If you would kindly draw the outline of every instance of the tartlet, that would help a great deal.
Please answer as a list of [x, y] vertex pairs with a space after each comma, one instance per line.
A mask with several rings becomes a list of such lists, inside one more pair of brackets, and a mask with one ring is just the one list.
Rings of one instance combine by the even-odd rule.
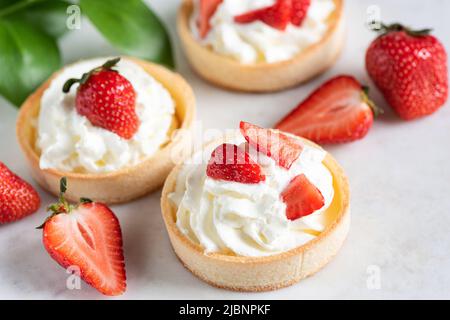
[[[277, 289], [291, 285], [317, 272], [329, 262], [337, 253], [341, 247], [348, 233], [350, 225], [349, 192], [349, 187], [347, 179], [342, 169], [333, 157], [327, 153], [323, 163], [331, 173], [333, 177], [334, 196], [331, 204], [325, 212], [330, 213], [332, 218], [328, 222], [326, 228], [315, 238], [305, 244], [284, 252], [266, 256], [256, 257], [241, 256], [231, 253], [205, 253], [205, 249], [199, 244], [195, 243], [182, 233], [176, 224], [176, 207], [168, 197], [175, 189], [178, 175], [182, 167], [182, 163], [174, 168], [167, 178], [162, 191], [161, 203], [162, 213], [172, 246], [177, 256], [183, 265], [196, 276], [211, 285], [221, 288], [237, 291], [267, 291]], [[320, 147], [306, 139], [300, 138], [303, 143], [321, 149]], [[222, 139], [211, 142], [211, 145], [218, 145], [224, 141]]]
[[268, 92], [281, 90], [300, 84], [323, 72], [333, 65], [340, 53], [344, 42], [345, 30], [343, 12], [343, 0], [332, 0], [335, 4], [335, 9], [329, 17], [327, 22], [328, 28], [321, 40], [307, 48], [288, 60], [271, 63], [263, 62], [248, 64], [243, 64], [229, 57], [216, 53], [210, 48], [199, 43], [190, 30], [189, 21], [193, 11], [193, 0], [184, 0], [178, 12], [177, 27], [179, 36], [188, 60], [195, 71], [206, 80], [218, 86], [234, 90], [248, 92]]
[[[132, 61], [141, 67], [165, 87], [171, 95], [175, 103], [175, 114], [172, 127], [169, 132], [170, 140], [165, 144], [152, 156], [143, 160], [136, 165], [123, 168], [116, 171], [105, 173], [87, 173], [65, 172], [55, 169], [41, 169], [39, 163], [40, 154], [35, 145], [37, 134], [35, 126], [35, 122], [39, 114], [41, 97], [52, 81], [61, 71], [55, 73], [32, 94], [26, 100], [21, 107], [17, 120], [16, 131], [19, 143], [30, 167], [32, 176], [43, 188], [56, 195], [59, 193], [59, 181], [64, 175], [69, 180], [71, 188], [66, 192], [66, 198], [71, 201], [76, 201], [81, 197], [88, 195], [92, 200], [107, 203], [122, 203], [144, 195], [160, 187], [170, 171], [175, 165], [171, 158], [171, 154], [174, 149], [184, 148], [190, 143], [182, 132], [190, 129], [195, 117], [195, 98], [192, 90], [188, 83], [179, 75], [161, 66], [145, 61], [125, 56], [123, 59]], [[175, 129], [181, 129], [178, 133]]]

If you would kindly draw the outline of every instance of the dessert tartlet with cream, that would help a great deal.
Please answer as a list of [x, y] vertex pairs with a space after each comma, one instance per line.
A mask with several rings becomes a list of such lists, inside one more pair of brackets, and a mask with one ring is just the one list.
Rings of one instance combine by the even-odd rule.
[[56, 73], [23, 103], [20, 111], [17, 124], [17, 133], [20, 144], [32, 169], [32, 173], [37, 182], [52, 193], [58, 194], [60, 177], [67, 176], [72, 188], [65, 196], [71, 201], [87, 195], [97, 201], [112, 203], [124, 202], [143, 195], [159, 187], [175, 164], [171, 158], [172, 148], [181, 148], [188, 142], [181, 134], [177, 134], [177, 129], [189, 129], [194, 119], [195, 99], [191, 88], [182, 77], [161, 66], [133, 58], [96, 58], [77, 62]]
[[178, 32], [188, 59], [194, 70], [205, 79], [217, 85], [236, 90], [262, 92], [280, 90], [299, 84], [324, 71], [334, 63], [343, 45], [344, 35], [343, 0], [184, 0], [178, 13]]
[[324, 150], [308, 140], [272, 129], [266, 129], [241, 121], [240, 131], [210, 143], [172, 171], [165, 182], [161, 202], [163, 216], [173, 248], [183, 265], [201, 279], [215, 286], [238, 291], [259, 291], [272, 290], [290, 285], [318, 271], [338, 252], [346, 237], [350, 224], [349, 199], [349, 186], [343, 171], [334, 159]]

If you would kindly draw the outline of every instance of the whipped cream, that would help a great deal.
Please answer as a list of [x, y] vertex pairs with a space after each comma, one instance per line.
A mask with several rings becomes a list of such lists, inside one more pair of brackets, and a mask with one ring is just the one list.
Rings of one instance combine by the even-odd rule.
[[106, 173], [137, 164], [145, 158], [153, 155], [168, 139], [168, 133], [172, 123], [175, 110], [175, 104], [168, 91], [150, 75], [138, 65], [131, 61], [122, 59], [117, 65], [116, 70], [130, 81], [136, 93], [136, 112], [140, 122], [139, 129], [131, 139], [127, 140], [103, 128], [93, 126], [86, 117], [78, 114], [75, 107], [75, 98], [77, 85], [72, 86], [71, 91], [65, 95], [62, 91], [63, 85], [68, 78], [80, 78], [82, 74], [103, 64], [108, 58], [97, 58], [76, 63], [67, 67], [53, 80], [42, 96], [40, 103], [40, 111], [38, 119], [36, 148], [40, 151], [40, 169], [53, 168], [68, 172]]
[[[266, 176], [266, 180], [257, 184], [248, 184], [212, 179], [206, 175], [206, 162], [215, 146], [194, 154], [191, 160], [184, 164], [178, 176], [174, 192], [168, 197], [177, 206], [176, 223], [180, 231], [192, 241], [201, 245], [207, 253], [212, 252], [232, 253], [242, 256], [266, 256], [289, 250], [314, 239], [325, 227], [326, 218], [324, 212], [330, 205], [334, 197], [333, 180], [332, 175], [322, 162], [327, 153], [323, 150], [305, 145], [300, 157], [294, 162], [289, 170], [279, 167], [274, 160], [255, 150], [250, 150], [250, 154], [255, 154]], [[325, 205], [320, 209], [305, 217], [292, 221], [286, 218], [286, 204], [280, 199], [280, 194], [294, 177], [303, 173], [320, 190], [325, 200]], [[234, 141], [227, 141], [236, 144], [245, 143], [243, 138], [236, 137]]]
[[273, 5], [276, 0], [223, 0], [210, 20], [211, 29], [205, 38], [201, 40], [196, 22], [199, 14], [199, 0], [195, 2], [194, 12], [190, 21], [190, 28], [196, 39], [204, 45], [210, 45], [215, 52], [228, 56], [245, 64], [260, 62], [266, 62], [271, 63], [279, 61], [288, 60], [322, 38], [327, 30], [327, 19], [335, 8], [334, 0], [312, 0], [306, 16], [300, 27], [289, 23], [285, 30], [278, 30], [260, 21], [243, 24], [234, 22], [234, 17], [249, 11]]

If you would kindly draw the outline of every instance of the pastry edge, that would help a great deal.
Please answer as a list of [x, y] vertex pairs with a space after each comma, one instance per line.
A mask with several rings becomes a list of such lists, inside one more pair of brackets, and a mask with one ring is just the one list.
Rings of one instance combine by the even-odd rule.
[[335, 63], [343, 47], [345, 36], [345, 23], [343, 15], [343, 0], [334, 0], [336, 8], [329, 22], [328, 30], [320, 41], [312, 45], [289, 60], [272, 63], [243, 64], [223, 55], [216, 53], [209, 48], [202, 45], [193, 37], [189, 27], [189, 19], [194, 6], [192, 0], [184, 0], [178, 12], [177, 23], [178, 34], [188, 60], [193, 69], [205, 80], [217, 86], [227, 89], [246, 92], [272, 92], [287, 89], [305, 82], [323, 73]]
[[251, 257], [229, 256], [221, 254], [205, 254], [201, 246], [194, 243], [182, 234], [176, 225], [174, 208], [167, 196], [174, 190], [181, 165], [175, 167], [169, 175], [164, 185], [161, 200], [161, 207], [164, 220], [174, 252], [185, 268], [197, 277], [209, 284], [216, 287], [235, 291], [252, 292], [270, 291], [293, 285], [301, 280], [314, 274], [328, 264], [341, 248], [347, 236], [350, 226], [349, 185], [342, 169], [332, 157], [327, 153], [326, 163], [332, 172], [335, 179], [339, 179], [339, 184], [341, 195], [342, 207], [335, 221], [316, 238], [301, 246], [282, 253], [263, 257]]
[[[134, 166], [126, 167], [110, 173], [99, 174], [89, 173], [77, 173], [65, 172], [55, 169], [41, 169], [39, 165], [39, 157], [33, 145], [36, 139], [31, 120], [37, 117], [39, 110], [40, 99], [52, 80], [61, 71], [57, 71], [31, 95], [27, 99], [22, 105], [17, 118], [16, 129], [17, 138], [31, 170], [32, 177], [36, 180], [38, 184], [51, 193], [57, 195], [59, 194], [59, 181], [65, 175], [68, 179], [68, 189], [65, 197], [71, 201], [78, 201], [80, 197], [88, 197], [96, 201], [112, 204], [127, 202], [153, 191], [160, 187], [171, 170], [176, 164], [170, 159], [173, 148], [184, 148], [189, 146], [189, 138], [180, 134], [176, 135], [154, 155]], [[135, 62], [151, 75], [169, 91], [176, 104], [176, 116], [178, 123], [178, 129], [190, 130], [195, 118], [195, 97], [193, 91], [189, 85], [180, 75], [153, 63], [130, 57], [125, 56], [122, 58]]]

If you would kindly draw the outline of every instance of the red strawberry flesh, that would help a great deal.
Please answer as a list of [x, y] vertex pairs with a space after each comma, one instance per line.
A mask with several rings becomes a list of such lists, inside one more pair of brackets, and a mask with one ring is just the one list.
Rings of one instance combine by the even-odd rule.
[[200, 0], [200, 9], [199, 16], [197, 21], [197, 25], [199, 29], [200, 37], [203, 38], [207, 35], [211, 27], [210, 26], [210, 20], [216, 11], [218, 6], [224, 0]]
[[207, 175], [212, 178], [218, 180], [234, 181], [235, 182], [251, 184], [265, 181], [265, 176], [262, 172], [261, 166], [252, 160], [246, 151], [235, 145], [226, 143], [219, 146], [212, 152], [210, 160], [207, 167]]
[[286, 205], [286, 215], [289, 220], [294, 220], [309, 215], [323, 207], [325, 202], [320, 190], [311, 183], [304, 174], [302, 174], [295, 177], [281, 194], [282, 199]]
[[291, 19], [292, 11], [292, 0], [277, 0], [275, 4], [271, 6], [255, 10], [239, 15], [234, 18], [235, 22], [240, 23], [250, 23], [259, 20], [272, 27], [280, 30], [284, 30], [287, 26]]
[[242, 121], [240, 123], [240, 130], [242, 134], [251, 147], [275, 160], [278, 165], [286, 169], [289, 169], [293, 163], [298, 159], [303, 149], [303, 147], [297, 139], [284, 134], [275, 130], [262, 128], [252, 124]]
[[43, 237], [44, 246], [51, 256], [63, 267], [75, 266], [79, 268], [81, 278], [102, 293], [106, 295], [120, 295], [126, 290], [126, 278], [124, 260], [122, 249], [122, 239], [120, 225], [115, 215], [106, 205], [99, 203], [87, 203], [81, 205], [68, 214], [58, 214], [45, 223]]
[[347, 142], [362, 138], [366, 135], [373, 123], [374, 113], [379, 111], [368, 98], [361, 85], [354, 77], [346, 75], [340, 75], [329, 80], [318, 88], [277, 124], [276, 123], [275, 128], [309, 139], [318, 143], [334, 143]]
[[309, 9], [310, 4], [310, 0], [292, 0], [292, 6], [291, 23], [297, 26], [300, 26], [305, 18], [307, 14], [307, 10]]

